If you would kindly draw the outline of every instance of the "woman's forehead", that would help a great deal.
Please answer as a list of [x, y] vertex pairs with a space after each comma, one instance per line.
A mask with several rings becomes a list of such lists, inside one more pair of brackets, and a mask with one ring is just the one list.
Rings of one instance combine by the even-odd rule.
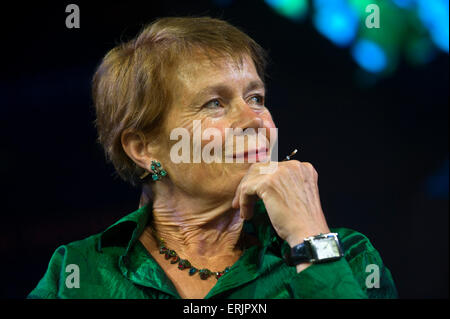
[[221, 83], [224, 81], [249, 81], [260, 80], [253, 62], [249, 56], [243, 55], [241, 59], [235, 59], [225, 56], [212, 58], [201, 54], [199, 54], [181, 62], [176, 71], [176, 77], [183, 89], [196, 91], [203, 88], [203, 87], [210, 86], [215, 83]]

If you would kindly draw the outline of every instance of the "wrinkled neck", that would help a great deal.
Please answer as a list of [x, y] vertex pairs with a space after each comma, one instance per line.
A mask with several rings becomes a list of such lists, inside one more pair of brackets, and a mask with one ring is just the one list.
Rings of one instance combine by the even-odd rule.
[[180, 192], [170, 190], [162, 191], [153, 189], [153, 200], [149, 202], [149, 209], [152, 209], [152, 217], [146, 232], [146, 236], [155, 238], [152, 234], [164, 240], [166, 247], [176, 251], [180, 258], [187, 259], [192, 263], [196, 263], [205, 267], [219, 265], [228, 260], [234, 260], [242, 254], [243, 235], [242, 231], [244, 220], [240, 218], [240, 211], [231, 207], [231, 199], [214, 200], [210, 198], [195, 198], [187, 196]]

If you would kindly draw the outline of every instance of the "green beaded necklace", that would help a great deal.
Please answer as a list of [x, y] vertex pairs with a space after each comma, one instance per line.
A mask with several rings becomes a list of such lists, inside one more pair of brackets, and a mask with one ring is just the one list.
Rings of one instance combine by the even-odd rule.
[[173, 264], [178, 263], [178, 269], [180, 270], [189, 269], [189, 275], [192, 276], [198, 272], [201, 279], [204, 280], [208, 279], [213, 274], [217, 280], [225, 273], [227, 273], [230, 269], [230, 267], [226, 267], [223, 271], [219, 272], [214, 272], [207, 269], [199, 269], [192, 266], [190, 262], [186, 259], [181, 259], [174, 250], [167, 248], [163, 239], [158, 237], [152, 228], [153, 236], [157, 239], [159, 248], [159, 254], [165, 254], [165, 259], [171, 259], [170, 263]]

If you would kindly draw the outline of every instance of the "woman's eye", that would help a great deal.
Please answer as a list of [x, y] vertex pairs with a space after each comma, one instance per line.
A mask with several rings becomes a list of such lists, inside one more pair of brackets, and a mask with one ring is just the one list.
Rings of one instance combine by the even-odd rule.
[[220, 101], [217, 99], [213, 99], [215, 100], [212, 100], [206, 103], [204, 107], [211, 108], [216, 108], [221, 106]]
[[264, 97], [260, 95], [255, 95], [250, 98], [250, 100], [254, 101], [255, 103], [260, 105], [264, 105]]

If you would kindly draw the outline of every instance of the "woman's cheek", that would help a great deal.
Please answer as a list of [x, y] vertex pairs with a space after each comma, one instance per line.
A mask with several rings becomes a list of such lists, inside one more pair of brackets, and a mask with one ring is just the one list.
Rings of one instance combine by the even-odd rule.
[[[225, 129], [231, 126], [229, 124], [228, 122], [221, 119], [212, 118], [208, 118], [208, 119], [202, 122], [202, 131], [209, 129], [218, 133], [222, 138], [222, 143], [223, 143], [225, 135]], [[214, 138], [211, 136], [209, 140], [210, 141]]]
[[270, 148], [270, 153], [272, 153], [274, 145], [278, 137], [277, 130], [270, 114], [271, 113], [268, 113], [263, 116], [262, 115], [263, 123], [263, 128], [265, 129], [264, 136], [266, 141], [266, 145]]

